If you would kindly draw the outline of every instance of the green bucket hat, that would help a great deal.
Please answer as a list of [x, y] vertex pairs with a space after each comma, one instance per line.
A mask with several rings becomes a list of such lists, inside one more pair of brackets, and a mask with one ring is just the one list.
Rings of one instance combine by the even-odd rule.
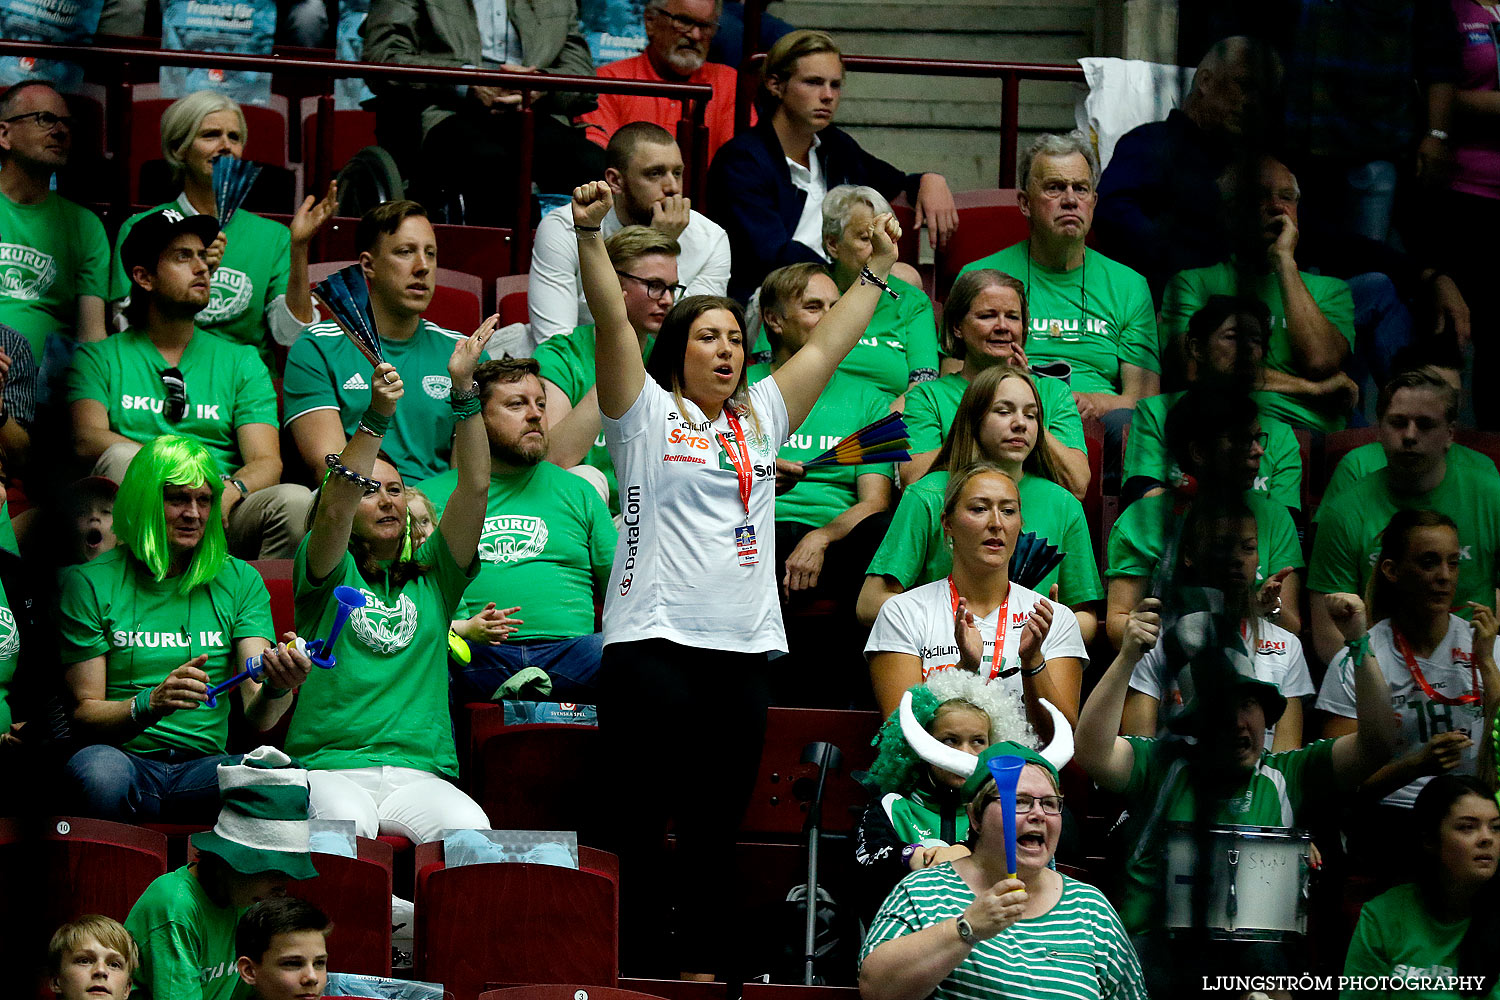
[[972, 774], [966, 781], [962, 790], [962, 798], [967, 802], [973, 799], [981, 787], [992, 776], [987, 763], [992, 759], [1004, 756], [1020, 757], [1030, 764], [1035, 764], [1042, 767], [1051, 774], [1055, 782], [1060, 783], [1059, 771], [1049, 760], [1036, 750], [1013, 741], [1004, 741], [989, 746], [977, 756], [977, 763]]
[[222, 764], [217, 767], [222, 806], [213, 830], [194, 834], [189, 840], [198, 851], [216, 855], [237, 872], [249, 875], [280, 871], [296, 879], [314, 878], [318, 874], [310, 859], [308, 815], [309, 805], [308, 772], [280, 750], [265, 745], [248, 754], [237, 764]]

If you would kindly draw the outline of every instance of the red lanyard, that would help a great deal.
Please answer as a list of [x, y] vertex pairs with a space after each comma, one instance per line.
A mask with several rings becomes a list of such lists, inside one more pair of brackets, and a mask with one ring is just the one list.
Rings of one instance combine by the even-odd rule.
[[724, 412], [728, 423], [734, 435], [738, 453], [723, 435], [716, 432], [716, 436], [724, 449], [726, 456], [737, 473], [740, 497], [745, 511], [745, 522], [749, 524], [750, 514], [749, 503], [754, 472], [745, 442], [745, 437], [737, 417], [730, 404], [726, 404]]
[[1409, 644], [1393, 625], [1391, 631], [1399, 651], [1403, 657], [1408, 671], [1429, 700], [1446, 705], [1460, 705], [1477, 704], [1481, 701], [1479, 676], [1477, 664], [1471, 660], [1474, 690], [1470, 693], [1451, 698], [1438, 694], [1426, 679]]
[[[1007, 588], [1007, 594], [998, 611], [993, 657], [991, 661], [988, 680], [992, 681], [1001, 676], [1004, 663], [1004, 648], [1008, 630], [1007, 624], [1009, 588]], [[949, 588], [952, 614], [956, 617], [960, 597], [951, 575], [947, 579]], [[983, 644], [981, 650], [981, 669], [983, 666]]]

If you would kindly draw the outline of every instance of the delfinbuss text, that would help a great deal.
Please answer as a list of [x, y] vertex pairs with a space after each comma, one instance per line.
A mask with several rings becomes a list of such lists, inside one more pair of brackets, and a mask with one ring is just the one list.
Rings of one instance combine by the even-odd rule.
[[1381, 994], [1407, 992], [1414, 993], [1452, 991], [1461, 994], [1477, 991], [1483, 983], [1483, 976], [1475, 975], [1336, 976], [1303, 974], [1298, 975], [1201, 976], [1203, 991], [1232, 993], [1236, 995], [1257, 991], [1267, 992], [1274, 991], [1304, 992], [1337, 990], [1345, 992]]

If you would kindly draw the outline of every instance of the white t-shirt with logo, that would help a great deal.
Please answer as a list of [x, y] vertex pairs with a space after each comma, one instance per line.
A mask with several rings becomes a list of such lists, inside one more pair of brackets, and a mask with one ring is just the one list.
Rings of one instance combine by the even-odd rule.
[[[1259, 624], [1257, 647], [1252, 662], [1254, 677], [1274, 685], [1285, 698], [1304, 697], [1316, 693], [1301, 643], [1296, 635], [1271, 622], [1263, 620]], [[1163, 644], [1159, 643], [1142, 657], [1135, 667], [1130, 683], [1131, 689], [1177, 706], [1181, 706], [1182, 698], [1175, 675], [1168, 672]], [[1268, 752], [1274, 744], [1275, 726], [1267, 725], [1264, 746]]]
[[[1447, 705], [1431, 700], [1415, 680], [1395, 642], [1389, 618], [1370, 628], [1370, 652], [1374, 655], [1389, 686], [1399, 733], [1392, 759], [1400, 758], [1418, 749], [1440, 733], [1458, 730], [1467, 731], [1472, 741], [1455, 773], [1475, 774], [1483, 724], [1483, 703]], [[1434, 691], [1450, 699], [1476, 691], [1475, 673], [1472, 668], [1472, 624], [1454, 615], [1449, 616], [1449, 630], [1430, 657], [1416, 656], [1417, 667]], [[1347, 649], [1341, 651], [1327, 670], [1315, 707], [1341, 717], [1356, 718], [1354, 678]], [[1387, 795], [1382, 802], [1388, 805], [1410, 807], [1431, 776], [1423, 776]]]
[[[924, 681], [934, 671], [954, 667], [960, 659], [954, 635], [954, 611], [947, 577], [890, 598], [881, 608], [865, 648], [867, 657], [880, 652], [903, 653], [919, 657]], [[1042, 595], [1012, 582], [1005, 605], [1008, 621], [1003, 652], [1002, 676], [995, 679], [1021, 696], [1023, 679], [1018, 671], [1004, 677], [1004, 672], [1020, 665], [1020, 638], [1023, 627]], [[1041, 647], [1044, 660], [1074, 656], [1086, 665], [1089, 658], [1073, 612], [1067, 607], [1053, 600], [1053, 623]], [[984, 642], [985, 676], [995, 655], [998, 607], [988, 615], [975, 621]]]
[[789, 416], [774, 378], [761, 380], [748, 391], [755, 415], [739, 414], [753, 471], [749, 523], [755, 531], [755, 564], [743, 566], [737, 531], [747, 523], [737, 474], [720, 441], [721, 436], [736, 447], [726, 412], [710, 423], [696, 405], [684, 398], [684, 414], [672, 395], [648, 377], [639, 396], [620, 419], [602, 418], [606, 441], [618, 475], [621, 526], [603, 612], [604, 644], [662, 638], [692, 647], [754, 653], [787, 650], [775, 578], [775, 462], [777, 447], [789, 434]]

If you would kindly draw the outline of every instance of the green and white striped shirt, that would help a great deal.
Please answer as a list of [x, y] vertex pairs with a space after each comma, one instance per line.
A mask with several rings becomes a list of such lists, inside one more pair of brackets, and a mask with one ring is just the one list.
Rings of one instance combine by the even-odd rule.
[[[1057, 903], [1043, 915], [1018, 921], [997, 935], [976, 945], [968, 957], [933, 991], [932, 1000], [1046, 1000], [1050, 998], [1147, 998], [1138, 959], [1114, 909], [1098, 889], [1063, 875], [1063, 890]], [[880, 944], [959, 916], [977, 897], [949, 863], [907, 875], [891, 892], [873, 922], [861, 953], [861, 962]]]

